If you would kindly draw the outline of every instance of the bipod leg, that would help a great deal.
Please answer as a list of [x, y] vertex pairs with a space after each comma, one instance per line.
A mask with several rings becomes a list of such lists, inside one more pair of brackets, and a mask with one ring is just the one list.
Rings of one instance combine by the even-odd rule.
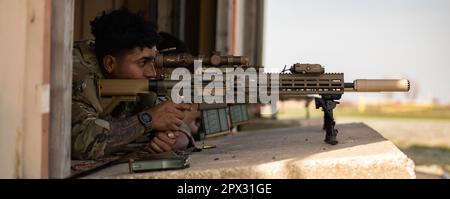
[[338, 131], [335, 127], [335, 122], [333, 114], [333, 110], [339, 102], [335, 101], [336, 98], [330, 98], [321, 96], [323, 97], [321, 98], [315, 98], [316, 108], [317, 109], [322, 108], [322, 109], [324, 113], [324, 119], [323, 128], [326, 132], [325, 142], [332, 145], [336, 145], [338, 143], [337, 139], [337, 135]]

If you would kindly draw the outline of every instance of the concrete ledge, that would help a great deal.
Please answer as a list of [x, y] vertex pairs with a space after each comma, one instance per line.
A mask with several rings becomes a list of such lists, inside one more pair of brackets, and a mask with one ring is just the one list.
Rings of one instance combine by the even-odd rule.
[[362, 123], [338, 125], [339, 132], [338, 136], [339, 144], [334, 146], [328, 145], [323, 142], [324, 134], [320, 126], [315, 126], [295, 128], [276, 129], [241, 132], [237, 134], [204, 141], [206, 145], [217, 145], [217, 148], [205, 150], [190, 155], [191, 168], [181, 170], [128, 174], [128, 164], [123, 164], [110, 167], [88, 176], [85, 178], [122, 178], [126, 179], [135, 178], [268, 178], [272, 179], [287, 178], [415, 178], [414, 163], [394, 145], [368, 126]]

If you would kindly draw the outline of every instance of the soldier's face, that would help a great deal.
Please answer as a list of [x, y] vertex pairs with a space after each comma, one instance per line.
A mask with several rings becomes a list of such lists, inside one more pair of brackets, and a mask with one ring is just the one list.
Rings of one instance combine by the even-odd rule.
[[136, 48], [124, 55], [119, 57], [112, 57], [105, 56], [104, 63], [106, 71], [111, 78], [124, 79], [138, 79], [154, 77], [156, 76], [155, 63], [155, 59], [157, 52], [156, 46], [152, 48]]

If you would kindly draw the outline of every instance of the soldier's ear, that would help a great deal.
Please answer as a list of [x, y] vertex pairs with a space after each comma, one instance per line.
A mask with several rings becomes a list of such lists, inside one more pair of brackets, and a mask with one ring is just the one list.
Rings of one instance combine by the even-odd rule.
[[104, 55], [103, 62], [103, 66], [105, 70], [108, 74], [112, 74], [115, 68], [117, 63], [116, 64], [116, 60], [115, 57], [110, 55], [106, 55], [105, 57]]

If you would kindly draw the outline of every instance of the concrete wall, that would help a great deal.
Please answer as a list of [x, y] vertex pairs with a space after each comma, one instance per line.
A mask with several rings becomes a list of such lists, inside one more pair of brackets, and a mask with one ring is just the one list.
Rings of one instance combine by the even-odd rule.
[[48, 82], [49, 65], [50, 11], [50, 0], [0, 0], [0, 42], [1, 46], [0, 51], [0, 158], [0, 178], [41, 178], [47, 176], [47, 147], [45, 143], [48, 138], [48, 124], [44, 119], [49, 110], [49, 97]]

